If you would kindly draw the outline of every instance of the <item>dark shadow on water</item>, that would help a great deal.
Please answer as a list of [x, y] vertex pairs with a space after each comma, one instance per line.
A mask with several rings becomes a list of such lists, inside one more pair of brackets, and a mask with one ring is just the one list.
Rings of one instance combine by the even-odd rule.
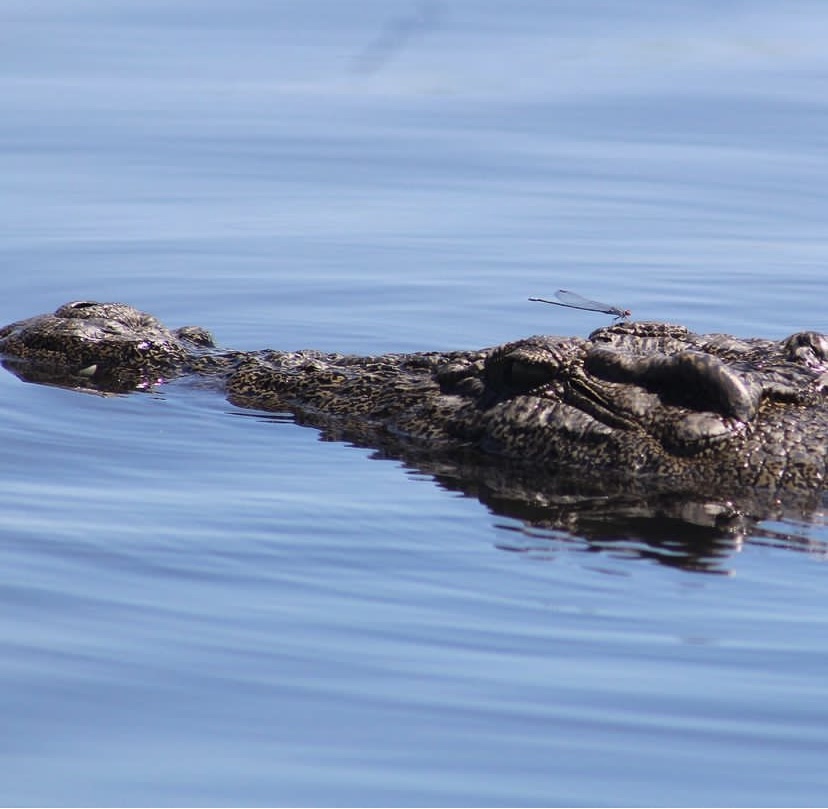
[[369, 41], [354, 58], [351, 65], [351, 71], [358, 74], [369, 74], [379, 72], [394, 58], [414, 42], [436, 28], [444, 12], [443, 4], [432, 0], [420, 0], [403, 13], [386, 20], [374, 38]]
[[[688, 571], [728, 574], [727, 561], [746, 541], [822, 556], [828, 555], [828, 545], [796, 531], [798, 521], [805, 526], [822, 519], [828, 502], [822, 492], [783, 504], [752, 490], [742, 498], [729, 500], [703, 499], [678, 492], [655, 491], [645, 482], [590, 484], [570, 473], [548, 474], [539, 469], [474, 452], [434, 454], [391, 438], [367, 441], [350, 431], [309, 424], [319, 430], [321, 439], [374, 450], [371, 459], [401, 462], [413, 473], [427, 476], [443, 489], [476, 499], [494, 514], [516, 520], [514, 524], [497, 524], [505, 537], [497, 546], [508, 552], [524, 553], [537, 558], [548, 558], [556, 546], [575, 541], [582, 551], [645, 560]], [[231, 415], [272, 423], [299, 423], [303, 421], [292, 414], [231, 411]], [[761, 525], [766, 520], [781, 520], [791, 532], [774, 531]]]

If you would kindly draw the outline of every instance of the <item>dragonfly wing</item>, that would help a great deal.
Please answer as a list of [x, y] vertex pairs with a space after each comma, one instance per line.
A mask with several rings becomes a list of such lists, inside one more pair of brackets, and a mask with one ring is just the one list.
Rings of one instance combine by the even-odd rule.
[[620, 311], [620, 310], [607, 304], [585, 298], [571, 291], [560, 289], [554, 295], [564, 304], [571, 307], [594, 311], [599, 311], [605, 313], [613, 314]]

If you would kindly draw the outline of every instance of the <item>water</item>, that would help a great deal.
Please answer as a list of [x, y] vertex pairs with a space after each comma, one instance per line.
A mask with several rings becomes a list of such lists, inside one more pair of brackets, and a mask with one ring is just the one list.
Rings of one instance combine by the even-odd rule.
[[[179, 382], [152, 393], [108, 398], [25, 384], [3, 373], [0, 394], [4, 463], [0, 490], [2, 797], [8, 804], [815, 804], [826, 795], [826, 529], [824, 517], [771, 522], [718, 541], [668, 520], [654, 537], [636, 526], [535, 527], [505, 505], [462, 495], [452, 483], [290, 423], [239, 411], [212, 392]], [[678, 321], [696, 330], [777, 337], [808, 327], [825, 331], [826, 13], [820, 4], [483, 3], [121, 3], [114, 5], [28, 2], [5, 4], [0, 136], [3, 185], [1, 323], [84, 298], [126, 300], [174, 325], [197, 322], [212, 329], [222, 345], [376, 352], [484, 346], [532, 333], [585, 334], [607, 317], [526, 302], [562, 287], [633, 310], [634, 318]]]

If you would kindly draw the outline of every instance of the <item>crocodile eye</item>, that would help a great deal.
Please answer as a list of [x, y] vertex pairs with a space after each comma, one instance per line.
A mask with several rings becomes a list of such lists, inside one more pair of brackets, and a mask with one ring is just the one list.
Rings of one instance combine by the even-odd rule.
[[497, 363], [487, 369], [487, 380], [496, 387], [500, 386], [515, 391], [529, 391], [540, 387], [550, 382], [558, 376], [560, 371], [560, 364], [555, 358], [545, 358], [541, 362], [534, 353], [517, 350], [511, 354], [504, 357]]
[[526, 360], [522, 358], [515, 358], [509, 365], [507, 380], [513, 385], [519, 388], [528, 389], [536, 388], [549, 382], [558, 376], [560, 369], [559, 363], [548, 361], [542, 363]]

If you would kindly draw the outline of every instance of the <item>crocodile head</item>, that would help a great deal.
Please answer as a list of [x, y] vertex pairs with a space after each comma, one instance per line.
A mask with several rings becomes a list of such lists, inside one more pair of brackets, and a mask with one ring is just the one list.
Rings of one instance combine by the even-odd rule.
[[820, 486], [826, 471], [828, 436], [828, 408], [824, 394], [828, 375], [828, 338], [815, 332], [800, 332], [780, 342], [754, 339], [741, 340], [725, 335], [697, 335], [682, 327], [658, 323], [621, 323], [595, 331], [587, 340], [535, 336], [493, 349], [477, 371], [453, 369], [450, 377], [468, 390], [477, 385], [477, 406], [462, 417], [488, 451], [542, 463], [548, 468], [575, 468], [585, 474], [625, 479], [673, 481], [677, 487], [722, 483], [725, 488], [744, 487]]

